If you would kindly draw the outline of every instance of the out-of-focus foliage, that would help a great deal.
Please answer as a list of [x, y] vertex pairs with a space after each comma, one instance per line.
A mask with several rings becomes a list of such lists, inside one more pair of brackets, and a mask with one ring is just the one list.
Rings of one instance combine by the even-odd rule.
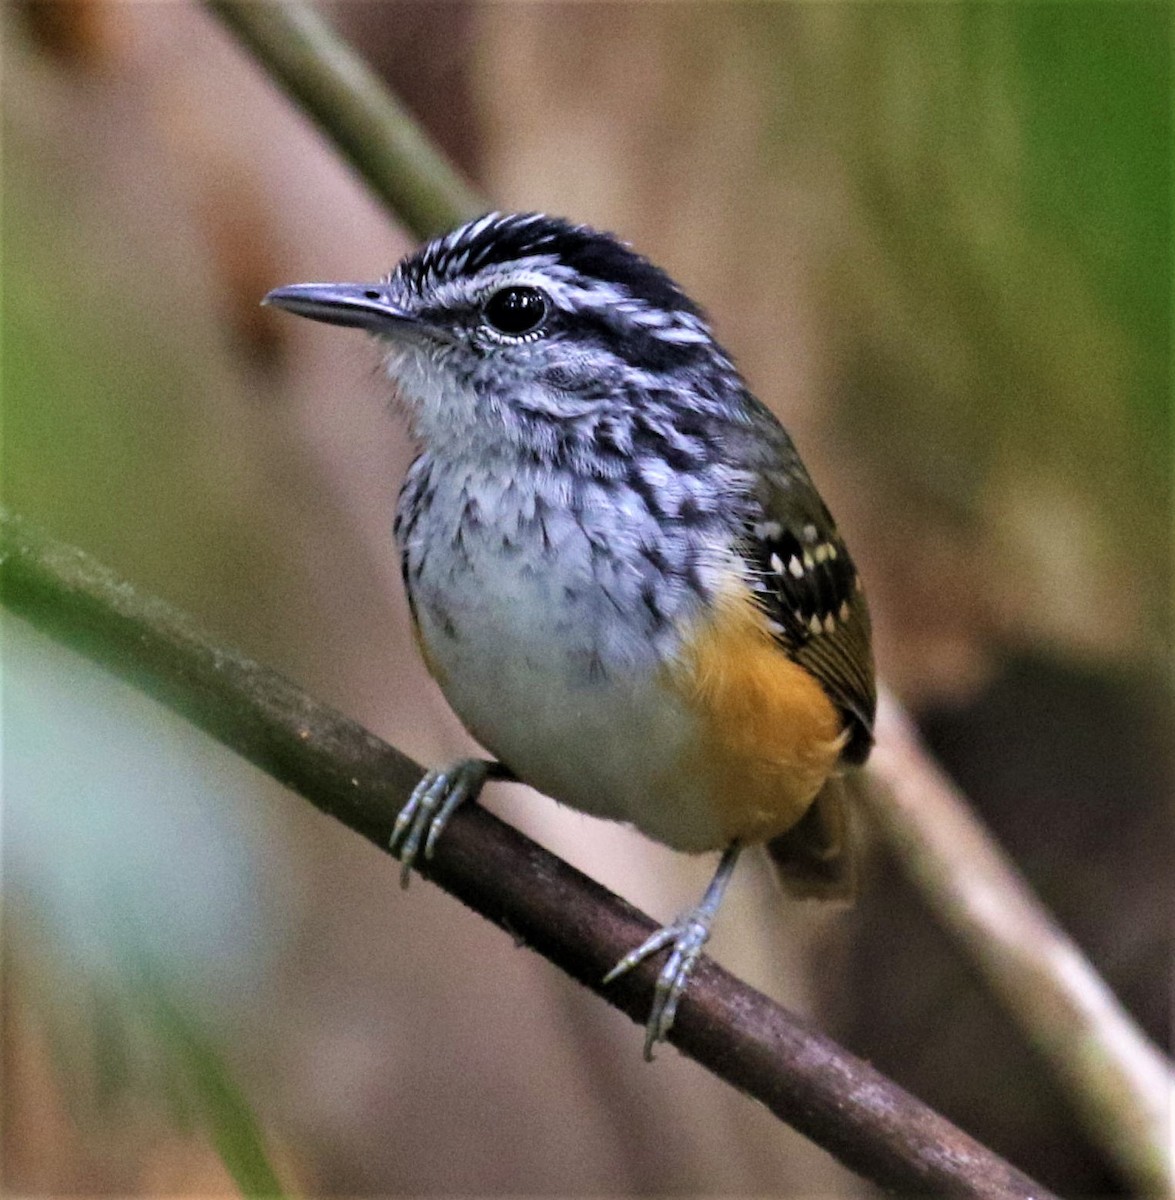
[[197, 1123], [205, 1129], [215, 1149], [243, 1197], [280, 1198], [286, 1194], [269, 1159], [258, 1121], [213, 1043], [192, 1020], [186, 1004], [177, 1004], [155, 973], [148, 972], [140, 976], [139, 994], [150, 1002], [154, 1024], [171, 1057], [170, 1065], [186, 1088], [189, 1102], [196, 1111]]
[[1165, 5], [1128, 4], [1065, 7], [1038, 5], [828, 7], [810, 15], [827, 52], [798, 60], [812, 71], [798, 122], [841, 162], [849, 208], [825, 295], [834, 312], [844, 417], [881, 485], [923, 497], [943, 515], [913, 527], [907, 548], [916, 561], [918, 539], [952, 511], [988, 547], [972, 579], [1005, 637], [1044, 637], [1073, 651], [1137, 655], [1153, 650], [1167, 623], [1170, 500], [1169, 273], [1170, 13]]

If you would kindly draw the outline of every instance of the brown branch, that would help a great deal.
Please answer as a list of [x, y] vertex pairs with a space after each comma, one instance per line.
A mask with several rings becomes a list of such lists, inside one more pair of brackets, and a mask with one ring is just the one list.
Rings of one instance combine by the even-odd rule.
[[[274, 672], [212, 642], [191, 621], [156, 598], [140, 594], [80, 550], [55, 542], [0, 509], [0, 596], [8, 609], [142, 688], [384, 850], [395, 814], [422, 773], [420, 767], [354, 722], [318, 702]], [[860, 1174], [891, 1189], [947, 1196], [1047, 1200], [1048, 1193], [920, 1102], [810, 1026], [704, 958], [683, 999], [669, 1040], [684, 1053], [764, 1105]], [[601, 981], [608, 968], [656, 927], [649, 918], [478, 806], [466, 805], [454, 815], [426, 872], [434, 882], [639, 1022], [644, 1022], [656, 966], [649, 963], [606, 989]]]

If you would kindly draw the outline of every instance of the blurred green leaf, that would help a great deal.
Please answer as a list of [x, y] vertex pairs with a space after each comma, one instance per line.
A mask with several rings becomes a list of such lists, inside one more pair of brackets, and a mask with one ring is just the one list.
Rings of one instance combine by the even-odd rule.
[[168, 1064], [172, 1067], [198, 1121], [203, 1125], [218, 1155], [244, 1196], [252, 1197], [288, 1197], [267, 1154], [260, 1124], [213, 1042], [183, 1008], [173, 1000], [156, 971], [140, 968], [138, 994], [159, 1034]]

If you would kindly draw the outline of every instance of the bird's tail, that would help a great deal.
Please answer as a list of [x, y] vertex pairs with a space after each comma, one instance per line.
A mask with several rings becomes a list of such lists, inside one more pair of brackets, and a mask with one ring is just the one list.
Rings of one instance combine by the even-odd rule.
[[783, 889], [791, 896], [800, 898], [853, 900], [857, 883], [856, 857], [849, 798], [844, 780], [833, 776], [825, 784], [801, 820], [790, 829], [768, 842], [765, 847]]

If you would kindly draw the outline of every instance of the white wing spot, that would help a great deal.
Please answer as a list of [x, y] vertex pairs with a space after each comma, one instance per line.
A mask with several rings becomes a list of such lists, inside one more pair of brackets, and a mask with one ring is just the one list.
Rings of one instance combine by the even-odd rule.
[[819, 634], [823, 632], [823, 627], [818, 616], [813, 615], [808, 624], [809, 631], [813, 634]]
[[782, 574], [784, 569], [783, 562], [778, 554], [771, 554], [769, 561], [770, 569], [777, 574]]
[[832, 614], [828, 614], [824, 620], [823, 627], [825, 634], [831, 634], [834, 632], [836, 624], [836, 617]]
[[803, 577], [804, 573], [804, 569], [799, 559], [795, 555], [789, 560], [788, 569], [790, 573], [794, 578], [799, 579]]
[[849, 603], [846, 599], [840, 606], [838, 613], [838, 619], [842, 622], [847, 622], [851, 612]]

